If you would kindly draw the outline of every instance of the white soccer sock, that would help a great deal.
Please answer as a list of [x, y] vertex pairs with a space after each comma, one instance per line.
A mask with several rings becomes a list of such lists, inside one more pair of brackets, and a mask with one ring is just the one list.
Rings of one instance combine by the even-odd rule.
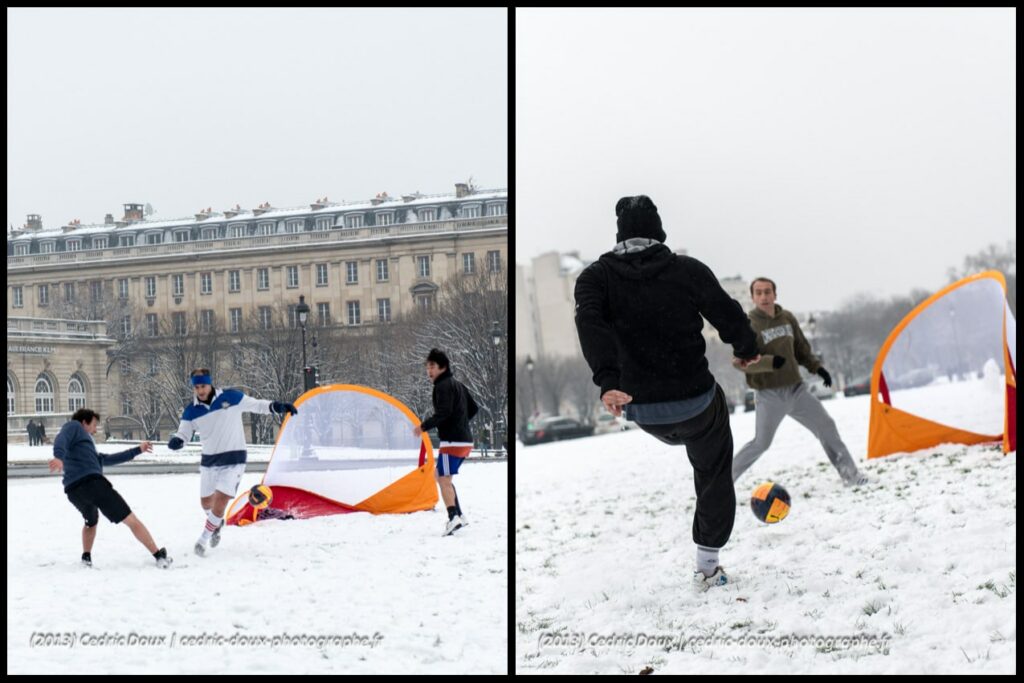
[[222, 521], [222, 518], [215, 515], [211, 510], [207, 510], [207, 520], [200, 541], [205, 544], [212, 536], [215, 531], [219, 528]]
[[697, 569], [703, 573], [707, 578], [713, 575], [718, 565], [719, 555], [719, 549], [709, 548], [697, 545]]

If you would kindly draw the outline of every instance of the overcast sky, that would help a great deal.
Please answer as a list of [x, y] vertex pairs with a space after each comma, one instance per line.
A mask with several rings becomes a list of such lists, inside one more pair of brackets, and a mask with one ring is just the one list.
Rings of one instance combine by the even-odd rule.
[[615, 203], [621, 195], [649, 194], [660, 209], [669, 246], [702, 260], [720, 277], [768, 275], [779, 283], [779, 304], [797, 310], [831, 308], [861, 291], [883, 296], [945, 285], [947, 267], [961, 265], [964, 255], [1011, 238], [1015, 222], [1015, 14], [1013, 10], [864, 9], [610, 10], [574, 11], [518, 9], [516, 17], [516, 123], [517, 261], [523, 263], [542, 252], [575, 250], [592, 259], [615, 244]]
[[20, 227], [29, 213], [41, 213], [45, 227], [58, 227], [77, 217], [84, 223], [102, 222], [106, 212], [120, 218], [125, 202], [151, 203], [161, 219], [188, 216], [203, 208], [254, 207], [265, 200], [278, 207], [303, 205], [325, 195], [332, 201], [366, 200], [378, 194], [454, 192], [454, 183], [470, 178], [482, 188], [508, 187], [508, 76], [507, 11], [501, 8], [470, 10], [350, 10], [346, 9], [160, 10], [79, 9], [8, 10], [8, 224]]

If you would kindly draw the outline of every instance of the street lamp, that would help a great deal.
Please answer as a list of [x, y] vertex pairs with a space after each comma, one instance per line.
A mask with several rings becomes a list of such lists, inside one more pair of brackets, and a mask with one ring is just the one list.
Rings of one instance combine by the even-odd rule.
[[534, 370], [534, 362], [528, 354], [526, 365], [530, 378], [531, 388], [531, 392], [533, 407], [533, 415], [536, 415], [537, 409], [536, 393], [533, 374]]
[[310, 308], [304, 301], [304, 295], [300, 295], [300, 301], [296, 308], [296, 313], [298, 316], [302, 332], [303, 367], [304, 385], [304, 391], [308, 391], [313, 388], [312, 375], [307, 362], [306, 349], [306, 338], [305, 334], [306, 328], [306, 323]]
[[[498, 356], [502, 339], [501, 330], [498, 321], [493, 321], [491, 330], [491, 334], [495, 352], [495, 360], [494, 367], [496, 370], [501, 367]], [[497, 432], [494, 445], [497, 452], [502, 442], [501, 437], [502, 431], [499, 429]], [[498, 402], [498, 410], [495, 418], [497, 422], [497, 426], [501, 426], [500, 396]]]

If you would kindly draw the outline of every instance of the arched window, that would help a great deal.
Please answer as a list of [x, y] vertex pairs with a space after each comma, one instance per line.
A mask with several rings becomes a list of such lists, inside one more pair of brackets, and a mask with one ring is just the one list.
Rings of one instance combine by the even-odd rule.
[[37, 380], [35, 386], [35, 413], [52, 413], [54, 409], [54, 397], [52, 384], [47, 376], [41, 375]]
[[73, 375], [68, 384], [68, 406], [69, 412], [73, 413], [79, 409], [85, 407], [86, 403], [86, 399], [84, 383], [78, 375]]

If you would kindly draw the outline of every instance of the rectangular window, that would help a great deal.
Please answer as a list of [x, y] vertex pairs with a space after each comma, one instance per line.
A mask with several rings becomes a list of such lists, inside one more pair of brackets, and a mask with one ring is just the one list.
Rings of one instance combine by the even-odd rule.
[[378, 282], [385, 282], [389, 280], [388, 265], [388, 259], [379, 259], [376, 261], [377, 275]]
[[329, 303], [318, 303], [317, 305], [319, 325], [326, 326], [330, 324], [330, 316]]
[[156, 337], [158, 334], [158, 319], [156, 314], [146, 314], [146, 324], [147, 336], [152, 337]]
[[387, 298], [378, 299], [378, 322], [390, 322], [391, 318], [391, 313], [390, 300]]
[[505, 204], [492, 204], [488, 206], [488, 216], [500, 216], [505, 214]]
[[500, 272], [501, 268], [501, 258], [500, 251], [488, 251], [488, 267], [491, 272]]
[[15, 244], [15, 256], [22, 256], [29, 254], [29, 244]]
[[471, 206], [465, 206], [461, 207], [460, 211], [461, 217], [466, 218], [475, 218], [479, 217], [480, 213], [480, 207], [477, 205], [473, 205]]
[[174, 233], [174, 241], [179, 243], [181, 242], [185, 242], [189, 241], [190, 236], [187, 231], [179, 231]]
[[422, 295], [417, 298], [417, 303], [419, 307], [422, 311], [428, 312], [432, 310], [432, 296], [428, 295]]
[[348, 325], [360, 325], [360, 301], [347, 301], [348, 317]]
[[66, 240], [66, 250], [70, 252], [73, 251], [77, 251], [81, 249], [81, 241], [76, 239], [77, 240]]
[[294, 328], [299, 327], [299, 321], [297, 313], [297, 305], [288, 305], [288, 323], [289, 327]]
[[430, 256], [418, 256], [417, 259], [418, 273], [420, 277], [430, 277]]
[[262, 291], [269, 289], [269, 269], [265, 268], [261, 268], [257, 270], [257, 288]]
[[65, 283], [64, 287], [64, 291], [65, 301], [72, 304], [75, 300], [75, 283]]
[[185, 336], [187, 333], [187, 326], [185, 316], [185, 314], [181, 312], [176, 312], [172, 314], [174, 334], [178, 336]]
[[151, 276], [145, 277], [145, 290], [147, 298], [154, 298], [156, 295], [156, 278]]
[[262, 329], [270, 329], [272, 325], [272, 313], [270, 307], [260, 307], [259, 310], [260, 324]]
[[475, 253], [463, 253], [463, 270], [464, 274], [473, 274], [475, 270]]
[[316, 219], [316, 224], [317, 230], [321, 231], [325, 231], [330, 229], [332, 225], [332, 219], [329, 217], [321, 217]]
[[131, 362], [130, 358], [124, 357], [121, 360], [121, 372], [122, 376], [128, 376], [131, 372]]
[[173, 290], [173, 295], [176, 297], [182, 297], [184, 294], [184, 278], [183, 274], [176, 274], [172, 276]]
[[122, 235], [120, 238], [120, 246], [125, 247], [129, 247], [134, 246], [135, 242], [135, 235]]
[[317, 264], [316, 267], [316, 286], [328, 286], [328, 264]]
[[54, 242], [46, 242], [40, 244], [40, 253], [52, 253], [54, 250]]
[[229, 292], [240, 292], [240, 270], [230, 270], [229, 273]]
[[245, 225], [236, 224], [236, 225], [229, 226], [228, 233], [230, 238], [238, 238], [244, 235]]
[[22, 286], [15, 286], [12, 288], [13, 296], [13, 307], [18, 308], [23, 308], [23, 290]]
[[258, 224], [257, 234], [265, 236], [272, 235], [274, 232], [274, 224], [271, 222], [263, 222]]
[[146, 245], [158, 245], [162, 243], [162, 234], [158, 233], [153, 233], [146, 235]]
[[346, 263], [346, 284], [354, 284], [358, 283], [358, 262], [351, 261]]
[[385, 226], [393, 224], [393, 214], [394, 213], [390, 212], [383, 213], [377, 214], [377, 219], [376, 224], [379, 226]]
[[346, 224], [348, 228], [361, 228], [363, 224], [363, 215], [351, 215], [346, 218]]
[[200, 320], [202, 332], [207, 333], [212, 332], [214, 327], [214, 311], [209, 309], [205, 309], [201, 311]]
[[205, 273], [201, 273], [201, 294], [212, 294], [212, 273], [207, 272]]
[[106, 249], [108, 242], [108, 237], [98, 237], [93, 239], [93, 249]]
[[48, 285], [38, 285], [39, 299], [39, 305], [43, 306], [47, 306], [49, 302], [49, 292]]
[[126, 416], [132, 416], [132, 406], [131, 401], [127, 398], [123, 398], [122, 403], [122, 414]]
[[421, 209], [419, 212], [419, 218], [421, 222], [431, 222], [435, 220], [435, 210], [431, 208], [429, 209]]
[[122, 278], [118, 280], [119, 299], [127, 299], [129, 291], [129, 282], [127, 278]]
[[304, 226], [303, 222], [299, 221], [291, 221], [286, 224], [286, 232], [291, 233], [297, 233], [303, 231]]
[[297, 288], [299, 285], [299, 281], [298, 266], [287, 266], [287, 288]]
[[94, 281], [90, 283], [90, 288], [91, 300], [94, 302], [100, 302], [102, 299], [102, 282], [98, 281]]
[[122, 335], [126, 337], [130, 336], [131, 332], [131, 320], [130, 316], [123, 316], [121, 320], [121, 329]]
[[202, 231], [202, 240], [211, 240], [216, 239], [216, 228], [204, 228]]
[[230, 330], [233, 334], [239, 332], [241, 325], [242, 308], [231, 308], [229, 313], [230, 315]]

